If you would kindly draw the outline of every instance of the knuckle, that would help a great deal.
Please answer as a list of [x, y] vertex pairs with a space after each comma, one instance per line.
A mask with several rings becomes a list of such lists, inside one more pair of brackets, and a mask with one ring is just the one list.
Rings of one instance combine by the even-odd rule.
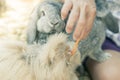
[[82, 3], [81, 1], [81, 6], [89, 6], [89, 3], [87, 1], [83, 1]]
[[87, 10], [88, 6], [89, 7], [88, 3], [83, 3], [80, 7], [85, 10]]
[[89, 4], [85, 2], [84, 5], [86, 7], [90, 6], [89, 5]]
[[80, 20], [79, 25], [84, 26], [85, 25], [85, 21], [81, 21]]
[[73, 36], [74, 36], [75, 39], [77, 39], [81, 36], [79, 34], [81, 33], [75, 32]]
[[70, 14], [70, 17], [72, 22], [77, 20], [79, 16], [80, 15], [76, 12], [74, 12]]

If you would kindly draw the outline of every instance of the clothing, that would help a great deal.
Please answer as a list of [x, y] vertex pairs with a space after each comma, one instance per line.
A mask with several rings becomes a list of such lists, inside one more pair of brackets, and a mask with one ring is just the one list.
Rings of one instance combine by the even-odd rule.
[[106, 39], [103, 44], [102, 47], [103, 51], [104, 50], [108, 49], [118, 51], [120, 52], [120, 47], [119, 47], [110, 39], [106, 37]]

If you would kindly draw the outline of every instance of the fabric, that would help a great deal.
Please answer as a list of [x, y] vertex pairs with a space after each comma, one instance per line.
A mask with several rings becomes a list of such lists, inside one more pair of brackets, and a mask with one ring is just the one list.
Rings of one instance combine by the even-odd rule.
[[110, 39], [106, 37], [106, 39], [103, 44], [102, 47], [103, 50], [110, 49], [111, 50], [115, 50], [120, 52], [120, 47], [119, 47]]

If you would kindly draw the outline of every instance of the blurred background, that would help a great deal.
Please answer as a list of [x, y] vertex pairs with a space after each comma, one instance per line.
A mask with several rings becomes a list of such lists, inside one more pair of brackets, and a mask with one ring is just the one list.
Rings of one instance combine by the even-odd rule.
[[0, 39], [4, 40], [5, 39], [10, 39], [8, 40], [12, 39], [24, 41], [26, 41], [26, 26], [27, 28], [28, 19], [34, 7], [40, 0], [0, 0]]

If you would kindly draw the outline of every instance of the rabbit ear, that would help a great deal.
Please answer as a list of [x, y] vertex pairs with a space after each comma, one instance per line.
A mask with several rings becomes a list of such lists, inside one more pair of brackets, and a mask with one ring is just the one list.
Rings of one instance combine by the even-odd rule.
[[107, 5], [108, 7], [108, 5], [106, 0], [95, 0], [96, 4], [97, 8], [96, 6], [97, 10], [97, 15], [96, 13], [97, 17], [105, 17], [109, 12]]
[[38, 35], [37, 30], [37, 22], [40, 17], [40, 13], [38, 12], [40, 8], [40, 6], [38, 6], [35, 8], [34, 9], [28, 23], [27, 34], [27, 42], [28, 44], [32, 44], [35, 40], [37, 33]]

